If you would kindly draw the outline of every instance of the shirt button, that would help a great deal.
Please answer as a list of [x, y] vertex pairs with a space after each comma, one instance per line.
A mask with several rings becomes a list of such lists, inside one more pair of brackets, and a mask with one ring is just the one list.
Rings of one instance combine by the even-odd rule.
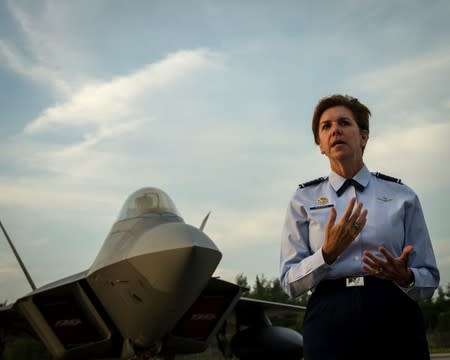
[[354, 258], [352, 258], [356, 261], [359, 260], [359, 256], [354, 256]]

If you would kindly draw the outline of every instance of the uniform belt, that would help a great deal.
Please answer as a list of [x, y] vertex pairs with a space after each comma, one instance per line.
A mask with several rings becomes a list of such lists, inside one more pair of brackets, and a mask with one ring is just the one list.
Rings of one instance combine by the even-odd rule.
[[348, 288], [369, 286], [377, 284], [380, 285], [385, 285], [390, 282], [371, 276], [354, 276], [352, 277], [348, 277], [335, 279], [323, 280], [318, 284], [317, 288], [328, 289], [333, 289]]

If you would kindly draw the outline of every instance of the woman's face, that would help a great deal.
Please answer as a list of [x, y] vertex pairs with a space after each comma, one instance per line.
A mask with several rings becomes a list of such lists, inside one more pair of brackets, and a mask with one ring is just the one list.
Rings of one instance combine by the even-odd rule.
[[319, 145], [321, 152], [327, 156], [331, 160], [337, 161], [350, 160], [362, 160], [362, 149], [365, 145], [368, 139], [368, 135], [367, 131], [360, 131], [352, 111], [344, 106], [335, 106], [324, 111], [319, 121]]

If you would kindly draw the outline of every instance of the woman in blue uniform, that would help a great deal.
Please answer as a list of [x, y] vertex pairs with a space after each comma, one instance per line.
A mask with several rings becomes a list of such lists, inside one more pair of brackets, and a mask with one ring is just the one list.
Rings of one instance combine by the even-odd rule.
[[355, 98], [342, 95], [333, 95], [319, 100], [313, 115], [312, 126], [315, 142], [329, 161], [330, 171], [328, 176], [301, 184], [291, 198], [286, 213], [281, 245], [281, 285], [292, 298], [313, 290], [305, 314], [303, 329], [305, 360], [394, 359], [430, 359], [423, 317], [416, 301], [431, 298], [439, 283], [440, 275], [419, 199], [414, 191], [398, 179], [378, 173], [371, 173], [363, 161], [363, 153], [369, 139], [369, 124], [370, 110]]

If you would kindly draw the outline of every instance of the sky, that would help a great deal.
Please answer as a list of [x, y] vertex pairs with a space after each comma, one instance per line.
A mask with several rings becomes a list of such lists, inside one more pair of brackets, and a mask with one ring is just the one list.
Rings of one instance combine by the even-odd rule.
[[[450, 114], [450, 1], [444, 0], [354, 1], [249, 1], [64, 0], [0, 0], [0, 218], [37, 287], [87, 269], [92, 264], [124, 201], [135, 190], [148, 186], [161, 188], [172, 198], [185, 222], [198, 227], [207, 213], [212, 211], [204, 230], [224, 254], [216, 273], [229, 281], [244, 273], [251, 285], [257, 274], [271, 280], [279, 277], [279, 248], [286, 205], [299, 184], [329, 174], [329, 165], [313, 141], [311, 125], [312, 111], [320, 98], [336, 93], [352, 95], [367, 105], [372, 112], [370, 138], [363, 158], [369, 169], [396, 177], [415, 190], [421, 201], [444, 287], [450, 282], [449, 160]], [[0, 234], [0, 300], [11, 302], [31, 290], [5, 238]]]

